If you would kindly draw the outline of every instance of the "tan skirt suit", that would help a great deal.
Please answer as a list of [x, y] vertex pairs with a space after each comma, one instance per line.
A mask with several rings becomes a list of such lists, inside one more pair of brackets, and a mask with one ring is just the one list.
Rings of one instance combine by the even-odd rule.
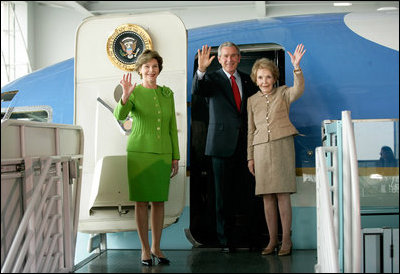
[[259, 91], [248, 99], [247, 110], [248, 108], [248, 160], [254, 160], [255, 177], [256, 183], [255, 194], [259, 195], [275, 193], [296, 193], [295, 155], [294, 140], [294, 135], [298, 134], [297, 130], [290, 121], [289, 116], [290, 104], [299, 98], [304, 93], [304, 79], [301, 69], [294, 73], [294, 83], [293, 87], [282, 86], [277, 88], [274, 88], [270, 94], [264, 95]]

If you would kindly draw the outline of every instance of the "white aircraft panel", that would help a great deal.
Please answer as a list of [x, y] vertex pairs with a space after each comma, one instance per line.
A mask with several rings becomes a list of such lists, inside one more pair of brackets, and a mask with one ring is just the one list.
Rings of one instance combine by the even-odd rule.
[[[158, 78], [157, 84], [170, 87], [174, 94], [180, 152], [181, 158], [179, 162], [180, 168], [178, 175], [171, 180], [169, 201], [165, 205], [165, 226], [172, 224], [181, 214], [185, 205], [187, 126], [187, 90], [187, 35], [185, 27], [178, 17], [168, 12], [141, 14], [118, 14], [89, 17], [78, 27], [76, 37], [75, 62], [75, 104], [74, 123], [82, 127], [85, 135], [85, 142], [80, 217], [80, 231], [91, 233], [136, 230], [133, 209], [125, 214], [119, 214], [117, 209], [119, 205], [126, 203], [126, 194], [117, 193], [127, 189], [126, 165], [119, 168], [113, 161], [120, 161], [126, 158], [126, 145], [128, 136], [124, 133], [111, 112], [117, 105], [115, 97], [116, 90], [123, 75], [126, 71], [113, 64], [108, 55], [106, 46], [109, 38], [119, 26], [126, 24], [134, 24], [143, 28], [149, 35], [152, 42], [152, 48], [160, 53], [163, 59], [163, 69]], [[140, 79], [136, 72], [132, 73], [133, 82], [140, 83]], [[113, 193], [108, 193], [111, 188], [117, 191]], [[98, 98], [109, 107], [99, 102]]]

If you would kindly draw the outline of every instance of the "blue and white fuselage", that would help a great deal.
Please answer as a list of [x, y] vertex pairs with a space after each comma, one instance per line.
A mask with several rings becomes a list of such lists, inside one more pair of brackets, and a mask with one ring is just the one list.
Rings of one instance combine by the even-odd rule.
[[[283, 63], [279, 63], [285, 85], [293, 85], [292, 65], [285, 52], [294, 50], [299, 43], [303, 43], [308, 51], [301, 64], [305, 80], [305, 91], [303, 96], [293, 104], [290, 110], [291, 121], [301, 134], [295, 138], [298, 192], [292, 196], [293, 216], [293, 242], [296, 249], [316, 249], [315, 204], [315, 163], [314, 152], [316, 147], [322, 145], [321, 124], [323, 120], [340, 119], [342, 110], [350, 110], [354, 119], [399, 119], [399, 49], [398, 12], [385, 13], [348, 13], [307, 15], [270, 18], [229, 23], [187, 30], [187, 55], [186, 74], [180, 79], [174, 79], [186, 85], [186, 101], [178, 101], [179, 107], [187, 112], [186, 125], [181, 125], [187, 133], [186, 139], [190, 140], [191, 117], [191, 93], [192, 79], [195, 72], [197, 50], [206, 44], [214, 49], [226, 41], [232, 41], [249, 53], [267, 52], [269, 48], [283, 51]], [[97, 104], [97, 101], [85, 102], [77, 102], [81, 95], [77, 95], [77, 68], [81, 55], [27, 75], [2, 87], [2, 93], [18, 90], [12, 101], [2, 103], [2, 114], [10, 107], [14, 107], [14, 112], [25, 111], [31, 107], [43, 107], [48, 113], [48, 122], [64, 124], [76, 124], [77, 104]], [[185, 206], [178, 222], [166, 228], [163, 233], [162, 248], [177, 249], [191, 248], [191, 244], [186, 238], [182, 229], [190, 229], [190, 199], [186, 199]], [[110, 248], [141, 248], [135, 232], [119, 232], [110, 234], [108, 238]], [[124, 71], [115, 71], [115, 76], [110, 77], [110, 86], [116, 87]], [[82, 201], [87, 201], [92, 194], [82, 191]], [[185, 166], [190, 167], [190, 145], [187, 153]], [[240, 69], [249, 71], [250, 65], [242, 61]], [[103, 111], [101, 105], [93, 115]], [[184, 96], [177, 92], [174, 96]], [[153, 46], [157, 50], [158, 44]]]

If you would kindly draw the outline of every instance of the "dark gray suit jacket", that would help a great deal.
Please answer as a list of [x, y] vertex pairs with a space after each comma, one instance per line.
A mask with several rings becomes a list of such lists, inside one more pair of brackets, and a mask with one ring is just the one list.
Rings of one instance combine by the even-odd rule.
[[199, 80], [196, 72], [193, 80], [192, 89], [193, 94], [208, 98], [209, 108], [209, 121], [205, 151], [205, 155], [220, 157], [228, 157], [234, 154], [238, 142], [244, 142], [243, 146], [247, 146], [246, 140], [238, 140], [240, 130], [247, 136], [247, 99], [257, 91], [257, 88], [251, 80], [250, 75], [237, 71], [240, 75], [242, 84], [242, 91], [241, 112], [237, 110], [230, 82], [222, 68], [210, 74], [206, 73], [203, 78]]

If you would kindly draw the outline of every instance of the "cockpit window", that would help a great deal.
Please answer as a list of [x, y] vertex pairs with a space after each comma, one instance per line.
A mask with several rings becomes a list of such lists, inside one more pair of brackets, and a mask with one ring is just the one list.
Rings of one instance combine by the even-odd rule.
[[31, 121], [44, 122], [48, 123], [52, 122], [52, 108], [49, 106], [31, 106], [29, 107], [17, 107], [1, 108], [1, 119], [3, 120], [9, 119], [13, 119]]
[[18, 90], [14, 90], [14, 91], [5, 92], [1, 93], [1, 102], [4, 103], [2, 102], [7, 102], [11, 101], [18, 92]]
[[19, 90], [15, 90], [13, 91], [1, 92], [1, 120], [13, 119], [31, 121], [44, 122], [48, 123], [52, 122], [52, 115], [53, 111], [51, 107], [46, 105], [42, 106], [30, 106], [16, 107], [16, 99], [18, 100], [16, 96]]

